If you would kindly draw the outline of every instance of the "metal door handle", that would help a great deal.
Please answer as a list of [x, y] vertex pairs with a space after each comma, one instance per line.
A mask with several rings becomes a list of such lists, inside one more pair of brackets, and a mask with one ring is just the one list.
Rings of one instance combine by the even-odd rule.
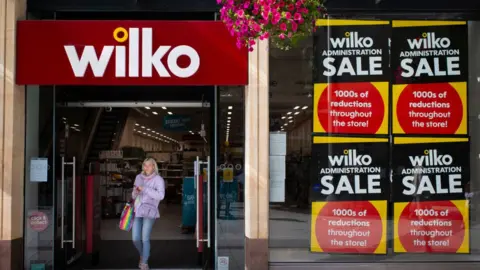
[[[65, 162], [65, 158], [62, 156], [61, 177], [61, 190], [62, 188], [61, 197], [62, 197], [61, 202], [61, 248], [63, 249], [65, 243], [72, 243], [72, 248], [75, 248], [75, 244], [76, 222], [76, 179], [75, 174], [76, 176], [75, 166], [76, 160], [74, 156], [72, 162]], [[64, 232], [65, 228], [65, 165], [72, 165], [73, 173], [73, 177], [72, 182], [73, 186], [72, 188], [73, 196], [73, 200], [72, 204], [73, 208], [72, 215], [72, 240], [65, 240]]]
[[61, 174], [61, 247], [63, 250], [64, 246], [64, 226], [65, 220], [64, 216], [65, 212], [64, 210], [65, 198], [65, 181], [64, 170], [65, 162], [64, 157], [62, 157]]
[[73, 204], [72, 211], [73, 218], [72, 231], [72, 248], [76, 249], [75, 248], [76, 236], [76, 159], [74, 155], [71, 165], [72, 164], [73, 173], [72, 171], [73, 184], [73, 201], [72, 206]]
[[207, 236], [208, 236], [207, 240], [207, 244], [208, 248], [210, 248], [211, 242], [211, 236], [210, 238], [211, 230], [211, 204], [210, 206], [211, 200], [211, 196], [210, 177], [210, 156], [208, 156], [207, 159], [207, 230], [208, 228]]
[[199, 228], [200, 230], [199, 221], [199, 205], [200, 197], [198, 184], [199, 180], [199, 176], [200, 164], [199, 158], [197, 155], [194, 169], [194, 186], [196, 190], [196, 231], [197, 229], [196, 236], [196, 247], [199, 248], [199, 244], [200, 240], [199, 235], [200, 235]]

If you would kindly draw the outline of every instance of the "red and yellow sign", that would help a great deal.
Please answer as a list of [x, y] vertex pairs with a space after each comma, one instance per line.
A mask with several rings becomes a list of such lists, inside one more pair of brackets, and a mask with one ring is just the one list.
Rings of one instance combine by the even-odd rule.
[[340, 253], [386, 254], [386, 225], [387, 205], [387, 201], [332, 201], [328, 202], [312, 202], [311, 232], [311, 252]]
[[314, 110], [313, 133], [358, 134], [373, 134], [384, 135], [388, 134], [388, 118], [389, 82], [343, 82], [341, 83], [325, 83], [315, 84], [314, 89]]
[[394, 237], [394, 252], [403, 253], [407, 252], [414, 253], [469, 253], [469, 209], [467, 201], [463, 200], [452, 200], [450, 201], [433, 201], [411, 202], [403, 202], [395, 203], [394, 208], [394, 218], [395, 222]]
[[410, 84], [392, 85], [393, 111], [393, 134], [424, 134], [463, 135], [467, 134], [467, 87], [466, 82], [447, 83]]

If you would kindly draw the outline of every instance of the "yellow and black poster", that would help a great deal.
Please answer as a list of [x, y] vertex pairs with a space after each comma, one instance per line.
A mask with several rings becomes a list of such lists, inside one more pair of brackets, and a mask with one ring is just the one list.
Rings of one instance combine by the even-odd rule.
[[465, 195], [469, 180], [469, 138], [459, 138], [395, 137], [392, 150], [393, 184], [392, 190], [394, 205], [394, 252], [403, 253], [407, 252], [416, 253], [469, 253], [469, 210]]
[[389, 142], [387, 138], [332, 137], [319, 137], [313, 137], [312, 162], [312, 187], [311, 191], [312, 205], [311, 228], [311, 252], [345, 253], [386, 254], [386, 225], [387, 203], [389, 193], [388, 160], [384, 157], [388, 154]]
[[391, 27], [389, 21], [347, 20], [317, 20], [318, 34], [315, 40], [316, 45], [315, 60], [316, 71], [314, 75], [314, 114], [313, 133], [384, 135], [388, 134], [389, 124], [389, 110], [388, 106], [389, 94], [389, 79], [390, 75], [389, 62], [389, 40]]
[[426, 135], [467, 135], [467, 91], [468, 69], [468, 29], [465, 21], [392, 21], [391, 59], [392, 69], [392, 109], [393, 121], [392, 126], [393, 134]]

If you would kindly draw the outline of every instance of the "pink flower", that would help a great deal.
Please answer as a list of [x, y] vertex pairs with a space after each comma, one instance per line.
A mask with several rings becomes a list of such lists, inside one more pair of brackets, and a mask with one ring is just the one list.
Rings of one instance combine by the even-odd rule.
[[284, 38], [285, 40], [285, 35], [286, 34], [283, 33], [279, 34], [279, 38], [283, 40]]
[[287, 29], [287, 25], [285, 23], [281, 23], [280, 25], [280, 29], [283, 31], [286, 31]]
[[277, 25], [281, 18], [281, 14], [277, 12], [276, 11], [273, 15], [272, 22], [272, 24]]
[[217, 0], [217, 4], [220, 4], [222, 1], [223, 0]]
[[289, 11], [293, 11], [295, 8], [296, 7], [292, 4], [289, 4], [287, 8], [288, 8]]
[[302, 19], [302, 15], [301, 14], [297, 12], [297, 13], [294, 14], [294, 20], [299, 21]]
[[256, 32], [257, 32], [257, 33], [261, 31], [261, 26], [258, 24], [257, 23], [253, 23], [253, 25], [252, 29]]
[[289, 19], [287, 20], [291, 19], [292, 16], [290, 12], [285, 12], [285, 14], [284, 14], [286, 19]]
[[291, 24], [292, 31], [295, 32], [298, 30], [298, 24], [292, 21]]
[[268, 21], [269, 16], [269, 12], [264, 10], [263, 12], [262, 10], [262, 16], [264, 20]]
[[244, 10], [240, 9], [236, 11], [237, 16], [241, 18], [243, 18], [245, 14]]
[[243, 5], [244, 10], [245, 9], [249, 8], [250, 4], [250, 2], [249, 1], [245, 1]]

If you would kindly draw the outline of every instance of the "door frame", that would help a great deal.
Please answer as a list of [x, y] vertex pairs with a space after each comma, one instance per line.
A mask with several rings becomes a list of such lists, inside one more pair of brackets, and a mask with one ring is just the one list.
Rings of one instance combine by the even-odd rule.
[[[53, 163], [55, 164], [58, 151], [56, 142], [57, 130], [57, 108], [63, 107], [106, 108], [130, 108], [149, 107], [194, 108], [209, 108], [209, 114], [210, 127], [213, 129], [209, 136], [210, 146], [209, 156], [210, 164], [210, 180], [209, 182], [211, 194], [209, 203], [210, 207], [210, 215], [208, 218], [211, 225], [208, 234], [210, 242], [210, 249], [207, 245], [207, 241], [203, 242], [203, 252], [199, 254], [199, 263], [203, 269], [216, 269], [217, 247], [217, 217], [216, 213], [217, 203], [217, 185], [218, 177], [216, 169], [218, 165], [218, 157], [220, 150], [218, 143], [219, 92], [217, 86], [212, 86], [213, 90], [211, 95], [207, 95], [204, 101], [181, 101], [177, 102], [173, 101], [168, 101], [164, 102], [160, 101], [147, 102], [127, 101], [111, 101], [61, 102], [57, 102], [57, 93], [54, 85], [53, 120], [54, 137], [52, 147]], [[66, 249], [62, 247], [62, 242], [63, 235], [58, 235], [60, 228], [57, 220], [55, 218], [54, 233], [54, 269], [60, 265], [65, 268], [69, 266], [64, 264], [66, 260]], [[58, 188], [62, 188], [63, 184], [57, 187], [56, 182], [53, 187], [54, 191], [54, 209], [58, 208], [63, 209], [64, 205], [57, 205], [60, 203], [57, 197]], [[82, 261], [86, 256], [84, 251], [80, 257], [74, 258], [73, 262]], [[53, 171], [54, 183], [56, 180], [56, 170], [62, 168], [57, 168], [53, 165]], [[70, 160], [65, 159], [65, 162], [70, 164]], [[77, 170], [78, 175], [83, 170]]]

